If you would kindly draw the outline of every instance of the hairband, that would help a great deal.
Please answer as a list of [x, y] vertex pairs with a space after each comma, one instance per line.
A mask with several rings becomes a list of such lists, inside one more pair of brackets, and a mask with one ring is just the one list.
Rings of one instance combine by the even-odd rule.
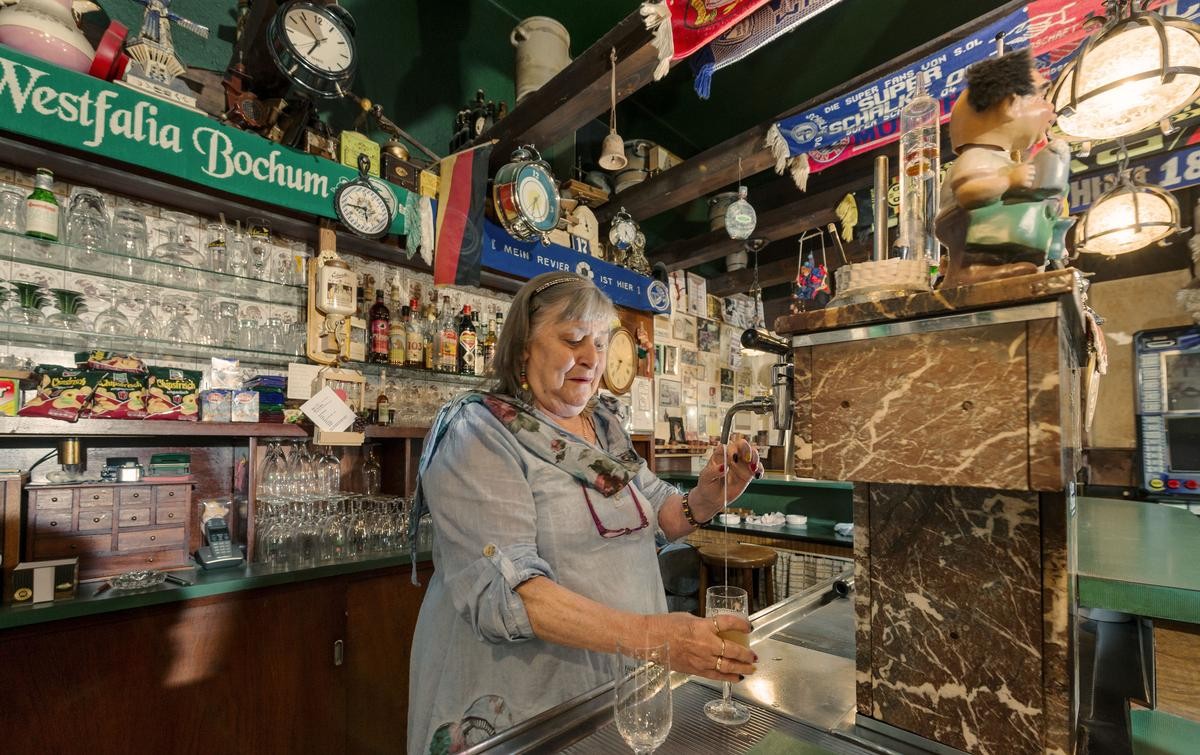
[[565, 277], [557, 279], [542, 284], [536, 288], [531, 296], [535, 296], [541, 293], [545, 290], [559, 284], [578, 280], [578, 278], [570, 277]]

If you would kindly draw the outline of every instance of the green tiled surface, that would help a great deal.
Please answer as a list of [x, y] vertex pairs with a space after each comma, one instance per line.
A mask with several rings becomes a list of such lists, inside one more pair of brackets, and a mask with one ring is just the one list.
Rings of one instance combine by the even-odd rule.
[[1193, 755], [1200, 750], [1200, 723], [1154, 710], [1136, 710], [1130, 712], [1132, 742], [1134, 755]]
[[1200, 518], [1186, 511], [1154, 503], [1081, 497], [1077, 499], [1078, 537], [1078, 591], [1080, 604], [1088, 607], [1109, 609], [1150, 617], [1200, 623]]
[[[16, 627], [113, 612], [204, 597], [406, 565], [411, 563], [410, 557], [405, 554], [381, 558], [343, 562], [301, 570], [278, 572], [260, 564], [210, 572], [184, 570], [172, 572], [194, 583], [190, 586], [177, 586], [169, 582], [147, 591], [128, 593], [111, 590], [96, 596], [104, 582], [81, 584], [76, 598], [33, 606], [5, 606], [0, 609], [0, 629]], [[418, 556], [418, 561], [428, 560], [431, 554], [423, 553]]]

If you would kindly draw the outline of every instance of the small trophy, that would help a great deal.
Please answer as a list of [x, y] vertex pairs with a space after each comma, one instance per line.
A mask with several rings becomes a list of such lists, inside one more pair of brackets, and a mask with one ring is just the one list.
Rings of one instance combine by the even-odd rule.
[[184, 18], [170, 10], [171, 0], [132, 0], [145, 7], [142, 25], [136, 40], [126, 46], [131, 62], [121, 83], [149, 95], [197, 111], [196, 97], [186, 85], [177, 78], [186, 71], [175, 52], [171, 36], [171, 22], [205, 39], [209, 38], [209, 28]]

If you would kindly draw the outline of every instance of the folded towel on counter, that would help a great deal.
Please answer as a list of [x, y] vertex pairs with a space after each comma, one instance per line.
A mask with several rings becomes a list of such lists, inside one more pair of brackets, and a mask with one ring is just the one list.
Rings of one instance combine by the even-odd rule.
[[834, 525], [834, 529], [837, 534], [848, 537], [853, 535], [853, 523], [838, 523]]

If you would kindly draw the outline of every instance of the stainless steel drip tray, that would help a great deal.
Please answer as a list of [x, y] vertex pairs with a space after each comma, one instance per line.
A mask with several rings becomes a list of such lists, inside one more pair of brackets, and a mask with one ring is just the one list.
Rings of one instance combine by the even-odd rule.
[[[751, 717], [745, 725], [730, 727], [713, 722], [704, 715], [704, 704], [715, 697], [713, 690], [694, 682], [689, 682], [674, 690], [673, 721], [670, 733], [665, 743], [655, 751], [656, 755], [694, 755], [698, 753], [747, 753], [769, 737], [779, 746], [773, 749], [787, 752], [841, 755], [856, 755], [870, 751], [790, 719], [772, 710], [754, 705], [749, 706]], [[629, 748], [610, 719], [607, 723], [561, 752], [575, 755], [628, 752]]]
[[804, 648], [812, 649], [853, 661], [855, 657], [855, 639], [853, 633], [854, 620], [853, 615], [853, 604], [851, 600], [835, 600], [773, 633], [771, 639], [789, 643]]

